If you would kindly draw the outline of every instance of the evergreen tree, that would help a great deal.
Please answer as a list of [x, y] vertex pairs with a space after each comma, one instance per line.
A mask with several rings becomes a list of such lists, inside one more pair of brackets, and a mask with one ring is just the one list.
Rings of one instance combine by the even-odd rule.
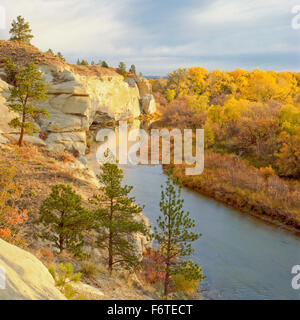
[[121, 75], [122, 75], [126, 80], [127, 76], [126, 66], [124, 62], [120, 62], [118, 68], [117, 67], [117, 72]]
[[101, 66], [105, 68], [109, 68], [109, 67], [106, 61], [102, 61]]
[[18, 69], [16, 65], [13, 63], [11, 58], [9, 57], [7, 57], [5, 63], [6, 61], [6, 74], [7, 76], [6, 81], [10, 84], [14, 86], [16, 86], [16, 77], [18, 73]]
[[129, 269], [136, 268], [139, 264], [139, 258], [135, 253], [135, 247], [128, 237], [138, 232], [146, 236], [149, 234], [146, 226], [143, 222], [139, 222], [136, 218], [143, 208], [135, 204], [135, 199], [128, 196], [133, 187], [127, 185], [123, 186], [121, 184], [123, 177], [123, 173], [116, 164], [107, 163], [101, 166], [102, 172], [98, 177], [100, 184], [104, 186], [100, 188], [100, 194], [94, 195], [90, 202], [97, 207], [94, 212], [97, 228], [105, 228], [105, 231], [101, 230], [101, 234], [98, 239], [98, 246], [108, 249], [108, 269], [111, 273], [115, 264], [120, 264]]
[[135, 65], [131, 65], [129, 72], [130, 73], [134, 74], [135, 76], [136, 74], [136, 69]]
[[77, 65], [89, 66], [87, 65], [89, 65], [88, 61], [83, 59], [83, 60], [78, 59], [77, 61]]
[[62, 61], [66, 61], [61, 52], [58, 52], [56, 56], [62, 60]]
[[92, 215], [82, 205], [82, 199], [69, 185], [60, 184], [53, 187], [50, 195], [42, 204], [40, 211], [40, 216], [39, 221], [43, 224], [45, 228], [41, 233], [41, 237], [50, 241], [54, 247], [58, 248], [60, 253], [67, 249], [75, 253], [79, 253], [83, 245], [83, 231], [90, 229], [93, 222]]
[[159, 249], [163, 262], [161, 269], [165, 273], [164, 282], [164, 295], [166, 299], [168, 297], [171, 277], [174, 275], [184, 275], [185, 278], [191, 280], [197, 280], [200, 282], [204, 279], [201, 268], [200, 268], [191, 261], [181, 259], [190, 256], [193, 251], [191, 243], [199, 238], [202, 234], [196, 234], [189, 229], [195, 227], [195, 223], [189, 216], [189, 212], [184, 212], [183, 207], [184, 200], [181, 197], [181, 187], [176, 187], [170, 176], [169, 176], [164, 189], [162, 185], [160, 208], [162, 215], [158, 217], [157, 222], [158, 228], [154, 227], [154, 236], [159, 245]]
[[[20, 128], [20, 136], [18, 144], [21, 148], [23, 141], [24, 133], [31, 134], [38, 131], [33, 121], [39, 116], [48, 116], [48, 111], [44, 108], [39, 108], [36, 104], [38, 101], [47, 100], [45, 81], [42, 77], [41, 73], [37, 68], [34, 63], [28, 63], [25, 68], [23, 68], [16, 74], [14, 82], [16, 86], [9, 88], [10, 96], [8, 99], [8, 106], [10, 110], [17, 112], [20, 116], [13, 119], [9, 124], [12, 128]], [[8, 59], [7, 64], [7, 68], [13, 72], [17, 69], [11, 63]]]
[[55, 55], [52, 49], [49, 48], [46, 52], [46, 53], [51, 55], [54, 56], [55, 56]]
[[30, 42], [33, 37], [32, 33], [31, 35], [32, 30], [31, 30], [28, 22], [25, 22], [25, 20], [22, 16], [18, 16], [16, 21], [14, 19], [11, 25], [12, 26], [9, 32], [11, 35], [10, 41], [22, 41], [28, 44], [30, 44]]
[[87, 60], [82, 60], [81, 63], [81, 65], [88, 66], [89, 64]]

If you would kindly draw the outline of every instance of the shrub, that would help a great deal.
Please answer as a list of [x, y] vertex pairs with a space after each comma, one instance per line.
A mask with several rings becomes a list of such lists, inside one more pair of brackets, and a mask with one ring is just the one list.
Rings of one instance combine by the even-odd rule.
[[61, 155], [60, 161], [61, 159], [61, 161], [66, 163], [68, 162], [72, 162], [72, 160], [73, 160], [71, 155], [67, 153], [63, 152]]
[[81, 271], [83, 275], [91, 279], [97, 278], [96, 277], [99, 272], [98, 267], [95, 263], [91, 262], [93, 261], [88, 261], [83, 263], [82, 263], [81, 267]]
[[21, 232], [20, 225], [28, 220], [28, 212], [26, 209], [22, 209], [17, 206], [17, 204], [22, 194], [22, 189], [16, 185], [14, 180], [16, 175], [16, 169], [13, 165], [5, 163], [0, 163], [0, 237], [9, 242], [16, 244], [22, 243], [21, 236]]
[[171, 279], [172, 286], [174, 291], [186, 294], [186, 295], [190, 295], [194, 293], [199, 286], [199, 281], [195, 280], [191, 280], [185, 277], [187, 276], [179, 274], [177, 275], [173, 275]]
[[55, 286], [57, 286], [61, 292], [65, 295], [68, 300], [85, 300], [84, 296], [80, 294], [72, 287], [72, 283], [76, 283], [80, 282], [82, 273], [74, 273], [74, 269], [72, 264], [70, 263], [60, 263], [58, 266], [58, 271], [54, 266], [50, 266], [48, 269], [55, 281]]

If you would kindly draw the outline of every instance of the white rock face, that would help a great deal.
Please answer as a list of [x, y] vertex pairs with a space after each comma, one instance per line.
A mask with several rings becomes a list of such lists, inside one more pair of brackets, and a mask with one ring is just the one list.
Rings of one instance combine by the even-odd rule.
[[9, 140], [5, 137], [3, 136], [1, 130], [0, 131], [0, 144], [5, 144], [9, 142]]
[[7, 101], [6, 100], [9, 96], [9, 85], [5, 82], [0, 79], [0, 131], [1, 129], [0, 136], [2, 132], [3, 133], [15, 133], [19, 131], [8, 126], [8, 124], [11, 120], [17, 116], [18, 115], [13, 112], [9, 111], [8, 107], [6, 105]]
[[50, 113], [50, 119], [41, 119], [40, 124], [42, 131], [47, 133], [48, 138], [46, 142], [52, 149], [73, 151], [75, 148], [80, 154], [84, 155], [86, 147], [86, 133], [93, 122], [100, 124], [111, 119], [115, 121], [136, 118], [142, 113], [152, 113], [156, 111], [156, 107], [155, 102], [151, 93], [151, 86], [146, 79], [139, 78], [138, 80], [132, 79], [125, 81], [120, 75], [99, 77], [93, 76], [83, 76], [72, 73], [68, 67], [50, 66], [41, 66], [40, 69], [48, 83], [49, 102], [42, 104]]
[[139, 89], [140, 96], [141, 110], [144, 114], [151, 114], [156, 112], [156, 105], [155, 100], [152, 94], [152, 87], [151, 85], [146, 79], [142, 78], [139, 78], [135, 79], [137, 85]]
[[[50, 118], [39, 118], [38, 123], [42, 132], [47, 136], [46, 143], [49, 148], [61, 151], [72, 151], [77, 150], [81, 155], [85, 155], [86, 145], [86, 135], [92, 123], [97, 123], [100, 127], [102, 122], [123, 120], [136, 118], [142, 113], [150, 114], [156, 111], [156, 105], [151, 90], [151, 86], [147, 80], [142, 78], [135, 79], [131, 78], [124, 81], [122, 76], [118, 75], [108, 76], [84, 76], [73, 73], [68, 65], [62, 66], [39, 66], [47, 83], [49, 99], [45, 102], [40, 103], [40, 107], [46, 108], [50, 114]], [[8, 89], [8, 84], [0, 79], [0, 129], [5, 133], [15, 133], [19, 130], [12, 130], [7, 123], [17, 115], [9, 112], [5, 104], [9, 94]], [[0, 141], [6, 140], [2, 136]]]
[[5, 281], [5, 288], [0, 288], [0, 300], [64, 300], [66, 299], [62, 293], [55, 287], [53, 278], [45, 266], [36, 257], [29, 253], [0, 239], [0, 266], [2, 271], [0, 275]]
[[143, 113], [147, 114], [151, 114], [155, 112], [156, 112], [156, 105], [155, 100], [152, 94], [145, 94], [143, 98], [141, 101], [142, 109]]

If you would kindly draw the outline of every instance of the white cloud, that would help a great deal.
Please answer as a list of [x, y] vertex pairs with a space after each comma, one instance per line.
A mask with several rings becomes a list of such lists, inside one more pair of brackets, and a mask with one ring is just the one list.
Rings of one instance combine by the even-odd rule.
[[295, 0], [270, 0], [266, 1], [256, 0], [218, 0], [216, 1], [211, 1], [207, 7], [191, 10], [188, 16], [189, 21], [197, 25], [223, 25], [226, 23], [231, 24], [238, 24], [242, 25], [250, 23], [256, 23], [261, 20], [266, 19], [269, 17], [273, 17], [274, 24], [276, 21], [276, 17], [281, 16], [285, 13], [290, 12], [291, 9]]
[[103, 0], [99, 1], [89, 0], [84, 1], [78, 0], [51, 1], [31, 0], [15, 0], [11, 1], [4, 1], [9, 10], [11, 19], [20, 14], [30, 21], [31, 27], [35, 36], [33, 44], [44, 50], [50, 48], [67, 52], [94, 51], [100, 51], [107, 55], [114, 53], [117, 49], [120, 54], [130, 54], [130, 48], [119, 48], [115, 46], [118, 40], [126, 37], [130, 34], [134, 34], [135, 30], [129, 25], [124, 22], [122, 18], [122, 12], [126, 11], [129, 1], [120, 0], [114, 1]]
[[[34, 35], [33, 44], [43, 50], [50, 48], [56, 51], [60, 51], [71, 61], [75, 62], [77, 58], [92, 59], [104, 59], [115, 65], [120, 61], [124, 61], [129, 65], [134, 62], [143, 73], [154, 74], [164, 74], [175, 68], [199, 64], [211, 68], [233, 68], [237, 67], [252, 68], [256, 66], [271, 66], [275, 69], [286, 68], [294, 64], [294, 69], [300, 68], [295, 61], [300, 51], [299, 32], [291, 29], [290, 24], [292, 16], [291, 9], [298, 0], [202, 0], [176, 1], [176, 5], [169, 6], [171, 1], [151, 0], [8, 0], [2, 0], [0, 4], [6, 8], [8, 17], [7, 23], [20, 14], [29, 21]], [[0, 38], [8, 39], [8, 29], [4, 32], [0, 30]], [[290, 56], [292, 63], [280, 58], [280, 54]], [[268, 54], [270, 59], [266, 61]]]

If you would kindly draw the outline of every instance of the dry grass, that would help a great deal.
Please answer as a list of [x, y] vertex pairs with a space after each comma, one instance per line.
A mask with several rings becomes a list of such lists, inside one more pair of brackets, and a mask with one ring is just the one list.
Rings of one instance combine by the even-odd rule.
[[86, 277], [90, 279], [95, 279], [99, 273], [99, 269], [97, 264], [91, 261], [84, 261], [81, 266], [80, 272]]
[[5, 58], [10, 57], [15, 64], [19, 67], [23, 67], [27, 62], [33, 62], [39, 65], [45, 65], [66, 66], [70, 67], [71, 71], [75, 73], [80, 75], [93, 76], [121, 76], [116, 73], [115, 68], [104, 68], [100, 66], [82, 66], [70, 64], [65, 62], [59, 58], [47, 53], [42, 52], [34, 46], [26, 44], [20, 41], [10, 41], [0, 40], [0, 67], [4, 67]]
[[[62, 154], [42, 147], [38, 147], [25, 143], [24, 147], [20, 148], [14, 144], [6, 145], [0, 145], [0, 161], [13, 163], [17, 170], [15, 181], [17, 185], [23, 188], [23, 192], [20, 201], [19, 206], [27, 209], [29, 218], [26, 224], [28, 231], [27, 237], [32, 238], [36, 228], [35, 220], [42, 202], [50, 193], [52, 188], [56, 184], [70, 184], [78, 193], [82, 195], [84, 202], [87, 203], [87, 200], [93, 193], [98, 192], [96, 186], [89, 182], [87, 176], [85, 180], [84, 172], [79, 170], [75, 170], [70, 167], [68, 163], [62, 161]], [[33, 243], [34, 247], [34, 242], [29, 239], [25, 242]]]
[[[42, 241], [37, 236], [39, 229], [39, 225], [35, 222], [38, 215], [39, 208], [43, 200], [50, 194], [52, 186], [59, 183], [70, 184], [83, 199], [85, 205], [88, 206], [87, 199], [98, 190], [96, 186], [89, 182], [89, 176], [84, 179], [81, 178], [85, 171], [80, 173], [68, 166], [76, 159], [69, 158], [66, 163], [62, 153], [51, 151], [43, 147], [37, 147], [25, 142], [23, 148], [20, 148], [14, 144], [4, 145], [0, 145], [0, 161], [12, 162], [17, 168], [15, 183], [24, 189], [20, 202], [21, 207], [27, 208], [29, 219], [24, 225], [24, 239], [27, 245], [26, 249], [36, 256], [47, 266], [70, 262], [74, 267], [75, 272], [83, 272], [82, 280], [87, 284], [99, 289], [104, 293], [103, 299], [113, 299], [120, 300], [124, 299], [135, 300], [153, 299], [157, 298], [155, 290], [150, 286], [137, 284], [133, 275], [124, 274], [124, 270], [117, 270], [111, 277], [105, 264], [105, 253], [100, 250], [97, 259], [92, 254], [88, 261], [83, 261], [66, 251], [61, 254], [57, 254], [51, 249], [50, 244]], [[87, 299], [95, 299], [92, 295]]]
[[33, 62], [37, 64], [58, 65], [64, 65], [64, 62], [60, 59], [51, 55], [51, 54], [44, 53], [38, 50], [38, 49], [31, 45], [26, 44], [22, 42], [14, 41], [8, 41], [0, 40], [0, 61], [3, 64], [5, 58], [10, 57], [16, 65], [20, 67], [24, 66], [27, 62]]

